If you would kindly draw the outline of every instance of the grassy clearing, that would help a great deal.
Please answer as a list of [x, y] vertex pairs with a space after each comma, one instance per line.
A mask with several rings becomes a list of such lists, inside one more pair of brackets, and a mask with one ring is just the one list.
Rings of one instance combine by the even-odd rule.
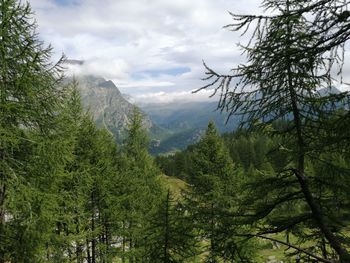
[[181, 191], [186, 190], [188, 186], [188, 184], [182, 180], [175, 177], [165, 176], [167, 175], [161, 175], [160, 179], [165, 186], [165, 187], [169, 188], [175, 199], [177, 199], [181, 197]]

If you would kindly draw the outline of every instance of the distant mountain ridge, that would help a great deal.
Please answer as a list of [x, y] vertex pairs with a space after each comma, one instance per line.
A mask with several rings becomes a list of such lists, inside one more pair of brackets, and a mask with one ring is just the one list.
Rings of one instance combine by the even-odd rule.
[[184, 103], [178, 102], [163, 104], [148, 104], [140, 105], [140, 108], [149, 115], [153, 122], [160, 126], [170, 129], [173, 131], [181, 131], [196, 128], [206, 128], [209, 121], [214, 121], [218, 129], [222, 132], [232, 131], [232, 129], [236, 128], [236, 121], [237, 117], [232, 117], [227, 123], [228, 113], [217, 110], [217, 101], [205, 101], [203, 102], [186, 102]]
[[[193, 102], [178, 102], [163, 104], [144, 104], [136, 106], [128, 101], [129, 96], [121, 93], [117, 87], [111, 80], [107, 80], [101, 77], [89, 75], [75, 77], [78, 82], [78, 88], [81, 94], [82, 103], [84, 107], [91, 115], [98, 126], [106, 128], [120, 143], [124, 140], [132, 112], [134, 107], [138, 107], [141, 111], [143, 115], [143, 127], [149, 131], [151, 141], [150, 150], [152, 154], [168, 153], [184, 149], [189, 145], [198, 142], [202, 136], [206, 128], [209, 121], [213, 121], [217, 127], [220, 133], [230, 132], [234, 130], [238, 127], [240, 120], [240, 116], [231, 116], [227, 122], [228, 113], [217, 110], [217, 101]], [[338, 94], [340, 91], [335, 88], [318, 90], [321, 97], [330, 94]], [[81, 65], [82, 61], [70, 61], [69, 63], [75, 65]]]
[[158, 126], [168, 130], [168, 136], [162, 139], [155, 147], [151, 147], [150, 151], [153, 154], [165, 153], [185, 149], [188, 145], [193, 144], [199, 141], [207, 127], [209, 121], [213, 121], [218, 129], [220, 133], [230, 132], [237, 128], [239, 123], [240, 117], [236, 116], [232, 116], [227, 122], [228, 113], [217, 110], [217, 101], [206, 101], [204, 102], [190, 102], [182, 103], [178, 102], [163, 104], [144, 104], [140, 105], [141, 109], [148, 114], [152, 121]]
[[[111, 80], [107, 80], [101, 77], [89, 75], [75, 77], [78, 83], [78, 88], [80, 92], [83, 106], [91, 115], [98, 126], [106, 128], [120, 143], [125, 138], [131, 115], [134, 107], [138, 107], [141, 111], [143, 115], [143, 127], [149, 131], [151, 142], [150, 150], [152, 154], [166, 153], [183, 149], [199, 140], [206, 128], [209, 121], [214, 121], [220, 132], [227, 132], [231, 131], [237, 127], [237, 123], [236, 118], [232, 118], [226, 126], [227, 114], [223, 114], [216, 110], [217, 102], [174, 103], [164, 104], [145, 104], [139, 107], [130, 103]], [[81, 63], [79, 61], [73, 63]]]
[[[151, 153], [155, 154], [164, 153], [185, 149], [188, 145], [193, 144], [200, 140], [200, 139], [207, 127], [209, 121], [213, 121], [220, 133], [231, 132], [238, 128], [241, 120], [241, 116], [233, 115], [228, 119], [229, 113], [224, 111], [222, 112], [217, 109], [218, 103], [217, 101], [205, 101], [203, 102], [177, 102], [165, 104], [146, 104], [140, 105], [143, 111], [147, 113], [155, 124], [169, 131], [168, 136], [162, 139], [156, 147], [151, 147]], [[317, 91], [318, 95], [322, 97], [328, 95], [341, 93], [338, 89], [334, 87], [324, 88]]]

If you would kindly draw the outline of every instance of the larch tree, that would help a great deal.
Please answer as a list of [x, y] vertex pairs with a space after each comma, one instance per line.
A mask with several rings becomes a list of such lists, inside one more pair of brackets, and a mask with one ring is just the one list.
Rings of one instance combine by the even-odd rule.
[[146, 257], [149, 262], [169, 263], [184, 262], [188, 262], [189, 259], [196, 255], [198, 243], [198, 241], [195, 235], [194, 226], [187, 211], [183, 207], [180, 200], [175, 199], [169, 188], [168, 191], [162, 196], [161, 201], [158, 207], [150, 218], [150, 223], [148, 229], [146, 229], [145, 243], [146, 249]]
[[[191, 155], [192, 164], [189, 173], [189, 178], [190, 188], [185, 195], [187, 202], [188, 210], [193, 217], [195, 223], [195, 227], [198, 231], [200, 236], [205, 244], [206, 262], [220, 262], [228, 257], [232, 260], [236, 260], [248, 256], [243, 250], [239, 249], [239, 245], [232, 246], [235, 242], [234, 233], [238, 228], [226, 235], [228, 229], [233, 229], [228, 225], [228, 221], [233, 224], [231, 215], [235, 210], [235, 199], [240, 172], [239, 168], [234, 166], [228, 150], [225, 146], [223, 140], [219, 135], [213, 122], [210, 122], [204, 136], [198, 144], [194, 148]], [[231, 220], [226, 220], [228, 215]]]
[[121, 180], [125, 186], [121, 193], [122, 197], [120, 206], [122, 210], [121, 217], [122, 226], [121, 227], [123, 242], [121, 255], [124, 263], [127, 257], [130, 263], [146, 258], [144, 242], [145, 232], [150, 222], [150, 217], [160, 203], [160, 197], [163, 190], [159, 182], [159, 177], [160, 173], [148, 151], [148, 137], [142, 121], [142, 113], [135, 107], [131, 115], [128, 133], [122, 152], [123, 152], [119, 168], [121, 173]]
[[[222, 75], [206, 66], [207, 79], [212, 81], [201, 89], [213, 88], [214, 93], [220, 93], [219, 108], [242, 116], [242, 126], [257, 127], [270, 134], [277, 134], [283, 138], [280, 149], [289, 153], [288, 165], [279, 171], [277, 176], [260, 181], [261, 187], [271, 183], [276, 186], [266, 193], [266, 203], [258, 210], [260, 218], [266, 218], [273, 213], [284, 212], [283, 208], [288, 205], [296, 209], [294, 216], [280, 213], [277, 221], [267, 221], [267, 228], [258, 233], [261, 238], [262, 233], [275, 233], [290, 230], [302, 224], [318, 229], [319, 234], [336, 253], [338, 262], [350, 262], [350, 254], [347, 248], [348, 243], [341, 230], [345, 221], [332, 221], [330, 216], [335, 208], [324, 197], [324, 191], [320, 193], [320, 183], [327, 177], [322, 173], [314, 173], [307, 163], [311, 160], [326, 161], [327, 152], [333, 152], [348, 136], [335, 137], [333, 130], [342, 125], [348, 113], [338, 114], [340, 107], [348, 108], [349, 92], [334, 94], [331, 90], [325, 95], [320, 91], [322, 87], [329, 89], [334, 83], [333, 69], [337, 64], [342, 66], [342, 47], [349, 37], [349, 14], [346, 1], [264, 0], [263, 7], [276, 13], [270, 16], [260, 15], [232, 15], [235, 22], [227, 27], [234, 31], [252, 32], [249, 43], [245, 46], [241, 46], [247, 57], [247, 62], [232, 69], [232, 74]], [[305, 249], [299, 250], [323, 262], [331, 262], [331, 259]], [[270, 124], [282, 120], [289, 124], [281, 129], [271, 129]], [[333, 177], [333, 183], [339, 183], [342, 177]], [[333, 187], [323, 183], [326, 192]], [[328, 121], [334, 117], [334, 122]], [[343, 173], [349, 173], [344, 168]], [[255, 28], [249, 31], [250, 26]]]
[[[45, 235], [46, 226], [40, 225], [45, 223], [44, 211], [48, 206], [47, 202], [39, 203], [46, 198], [47, 191], [41, 192], [44, 187], [40, 184], [46, 184], [47, 189], [51, 189], [49, 177], [53, 175], [37, 165], [35, 159], [41, 157], [51, 164], [50, 171], [54, 170], [54, 160], [62, 156], [47, 156], [56, 152], [44, 150], [50, 145], [46, 138], [54, 132], [56, 113], [61, 101], [61, 90], [57, 88], [57, 84], [61, 77], [60, 61], [55, 66], [51, 62], [51, 47], [45, 48], [37, 36], [36, 27], [29, 4], [13, 0], [0, 0], [0, 129], [0, 262], [14, 261], [19, 262], [35, 262], [45, 251], [39, 249]], [[39, 242], [29, 243], [34, 239]], [[31, 173], [36, 171], [36, 176]]]
[[116, 163], [118, 156], [114, 138], [105, 130], [97, 128], [89, 115], [83, 112], [79, 93], [76, 87], [77, 83], [73, 82], [65, 104], [60, 117], [61, 143], [70, 145], [70, 153], [65, 155], [67, 160], [65, 164], [63, 173], [57, 185], [57, 212], [55, 216], [56, 225], [53, 230], [54, 234], [50, 246], [49, 260], [57, 262], [67, 261], [80, 263], [86, 261], [90, 263], [99, 262], [111, 262], [115, 254], [113, 243], [117, 226], [113, 224], [114, 214], [119, 212], [114, 204], [119, 197], [119, 187], [115, 183], [119, 181]]

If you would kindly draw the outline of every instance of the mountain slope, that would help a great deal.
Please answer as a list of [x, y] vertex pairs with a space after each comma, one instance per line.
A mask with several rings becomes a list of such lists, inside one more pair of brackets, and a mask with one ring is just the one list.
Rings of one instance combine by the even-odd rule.
[[[104, 127], [112, 133], [119, 141], [123, 139], [127, 128], [130, 121], [130, 117], [135, 106], [126, 100], [112, 81], [99, 77], [88, 75], [90, 76], [81, 76], [77, 78], [78, 84], [78, 89], [80, 90], [83, 106], [92, 116], [99, 127]], [[147, 129], [158, 130], [147, 115], [143, 113], [143, 126]]]
[[209, 121], [214, 121], [220, 133], [229, 132], [237, 128], [239, 121], [239, 117], [233, 116], [226, 124], [228, 113], [222, 113], [216, 110], [217, 106], [217, 102], [213, 101], [211, 102], [198, 102], [159, 104], [148, 104], [140, 105], [143, 111], [147, 113], [155, 124], [160, 127], [169, 131], [167, 134], [168, 136], [162, 139], [159, 144], [154, 147], [151, 147], [151, 152], [154, 154], [164, 153], [184, 149], [189, 145], [197, 142], [201, 137], [207, 126]]

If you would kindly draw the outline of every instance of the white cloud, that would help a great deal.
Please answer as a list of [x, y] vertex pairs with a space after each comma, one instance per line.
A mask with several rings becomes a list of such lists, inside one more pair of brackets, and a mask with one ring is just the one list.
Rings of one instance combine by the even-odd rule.
[[192, 91], [188, 91], [166, 92], [163, 91], [151, 93], [153, 92], [147, 93], [146, 93], [134, 96], [133, 99], [135, 102], [141, 104], [146, 102], [161, 103], [166, 103], [181, 102], [181, 103], [193, 101], [207, 101], [212, 100], [214, 99], [209, 97], [212, 95], [212, 91], [208, 90], [204, 90], [197, 93], [192, 93]]
[[81, 65], [77, 64], [70, 64], [63, 66], [67, 69], [66, 72], [67, 75], [92, 75], [103, 76], [108, 79], [114, 79], [118, 82], [119, 79], [124, 79], [128, 78], [130, 68], [127, 62], [121, 59], [112, 59], [95, 58], [84, 61]]
[[[70, 67], [70, 72], [100, 75], [108, 79], [112, 79], [123, 92], [145, 99], [178, 97], [195, 98], [188, 95], [191, 90], [198, 88], [204, 84], [201, 80], [204, 76], [203, 59], [211, 66], [221, 72], [226, 73], [241, 60], [240, 52], [235, 45], [240, 35], [221, 28], [232, 21], [228, 11], [236, 13], [256, 13], [260, 0], [241, 1], [237, 0], [177, 0], [171, 1], [157, 0], [71, 0], [69, 5], [59, 5], [60, 0], [29, 0], [33, 7], [38, 21], [40, 37], [46, 42], [52, 44], [56, 51], [56, 58], [63, 52], [71, 59], [78, 59], [86, 61], [82, 66]], [[189, 72], [181, 74], [152, 74], [147, 72], [163, 71], [178, 68], [189, 68]], [[145, 72], [141, 76], [138, 72]], [[63, 1], [69, 4], [68, 0]]]
[[153, 89], [161, 87], [161, 88], [168, 87], [174, 87], [175, 85], [175, 83], [168, 81], [155, 81], [151, 79], [139, 81], [133, 81], [124, 83], [122, 82], [119, 86], [120, 88], [126, 90], [124, 89], [134, 88], [132, 89], [146, 90]]

